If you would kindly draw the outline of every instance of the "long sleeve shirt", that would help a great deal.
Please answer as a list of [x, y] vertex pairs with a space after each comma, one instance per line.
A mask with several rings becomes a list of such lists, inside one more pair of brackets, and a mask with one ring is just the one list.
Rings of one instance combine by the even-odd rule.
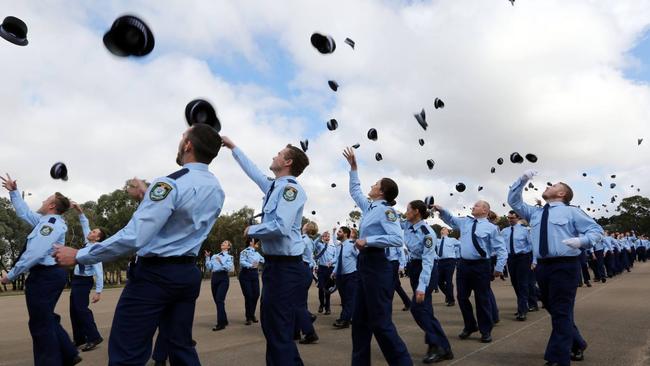
[[[529, 253], [532, 251], [532, 244], [531, 239], [529, 233], [529, 228], [518, 223], [516, 224], [505, 228], [501, 230], [501, 235], [503, 236], [504, 242], [509, 254], [516, 254]], [[511, 237], [512, 239], [512, 249], [511, 247]], [[514, 253], [512, 251], [514, 248]]]
[[342, 266], [341, 270], [341, 274], [349, 274], [357, 271], [357, 260], [359, 252], [356, 248], [352, 240], [349, 239], [342, 242], [337, 248], [336, 255], [334, 261], [333, 274], [338, 274], [338, 270], [339, 266]]
[[222, 252], [215, 254], [210, 257], [206, 257], [206, 269], [215, 272], [232, 272], [234, 269], [233, 257], [228, 252]]
[[260, 254], [252, 247], [248, 247], [242, 250], [240, 254], [240, 258], [239, 262], [241, 267], [246, 269], [257, 268], [255, 264], [259, 265], [260, 263], [264, 263], [264, 257]]
[[418, 281], [418, 285], [416, 291], [420, 292], [424, 292], [430, 283], [431, 273], [434, 269], [437, 254], [435, 250], [438, 240], [434, 231], [428, 226], [424, 220], [422, 220], [404, 230], [404, 235], [407, 246], [411, 254], [411, 260], [422, 260], [422, 269]]
[[[95, 293], [101, 293], [103, 289], [104, 280], [103, 275], [103, 266], [101, 262], [90, 265], [77, 264], [74, 268], [73, 273], [78, 276], [95, 277], [95, 287], [96, 285]], [[88, 241], [87, 238], [90, 232], [90, 227], [89, 222], [86, 216], [82, 212], [79, 216], [79, 220], [81, 225], [83, 234], [85, 239], [85, 247], [94, 244]]]

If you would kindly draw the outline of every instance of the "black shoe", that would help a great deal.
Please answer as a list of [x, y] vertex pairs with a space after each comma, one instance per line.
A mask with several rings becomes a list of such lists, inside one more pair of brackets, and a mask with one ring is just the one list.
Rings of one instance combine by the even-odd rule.
[[215, 325], [212, 329], [212, 331], [219, 331], [224, 329], [227, 327], [224, 325], [220, 325], [219, 324]]
[[314, 323], [316, 321], [317, 317], [317, 316], [313, 314], [309, 315], [311, 316], [311, 322]]
[[100, 337], [98, 340], [91, 342], [86, 343], [86, 345], [81, 348], [81, 351], [84, 352], [90, 351], [96, 348], [97, 346], [98, 345], [103, 342], [103, 338]]
[[250, 326], [252, 323], [253, 322], [249, 319], [247, 319], [245, 323], [245, 325]]
[[500, 321], [500, 319], [496, 319], [492, 322], [495, 324], [498, 324]]
[[439, 289], [435, 289], [434, 292], [435, 293], [439, 293]]
[[76, 355], [71, 361], [69, 364], [66, 363], [66, 365], [71, 365], [75, 365], [81, 362], [82, 360], [82, 358], [78, 355]]
[[481, 343], [488, 343], [492, 342], [492, 338], [490, 333], [486, 333], [488, 334], [482, 334], [480, 340]]
[[527, 317], [526, 314], [518, 314], [516, 318], [517, 321], [526, 321]]
[[295, 332], [293, 338], [294, 341], [297, 341], [301, 340], [301, 336], [299, 331], [297, 332]]
[[318, 311], [318, 313], [323, 313], [324, 309], [324, 308], [323, 306], [319, 306]]
[[559, 363], [553, 362], [547, 362], [543, 365], [546, 366], [560, 366]]
[[259, 321], [256, 317], [252, 317], [251, 320], [253, 323], [258, 323]]
[[326, 309], [324, 313], [324, 315], [331, 315], [331, 311], [330, 309]]
[[453, 353], [449, 350], [445, 351], [435, 345], [429, 345], [426, 356], [423, 358], [422, 362], [426, 364], [435, 363], [440, 362], [444, 360], [450, 360], [454, 358]]
[[592, 285], [590, 281], [586, 281], [585, 283], [587, 287], [592, 287]]
[[583, 287], [583, 283], [581, 281], [578, 285], [578, 287]]
[[319, 338], [316, 333], [312, 333], [312, 334], [307, 335], [298, 342], [301, 344], [313, 344], [318, 342]]
[[342, 320], [334, 323], [333, 326], [338, 329], [350, 328], [349, 327], [351, 322]]
[[154, 366], [166, 366], [166, 361], [155, 361]]
[[581, 349], [572, 349], [571, 354], [571, 360], [574, 361], [583, 361], [584, 359], [584, 351], [585, 351], [587, 347], [585, 344], [585, 347]]
[[463, 331], [457, 336], [461, 339], [466, 339], [470, 337], [472, 333], [473, 333], [479, 330], [478, 329], [468, 330], [463, 329]]
[[602, 283], [606, 283], [606, 278], [602, 278], [601, 281]]
[[447, 301], [446, 306], [450, 307], [455, 306], [455, 301], [450, 301], [452, 302], [448, 302]]
[[530, 312], [534, 312], [539, 311], [539, 307], [536, 305], [534, 306], [532, 306], [528, 308], [529, 313]]

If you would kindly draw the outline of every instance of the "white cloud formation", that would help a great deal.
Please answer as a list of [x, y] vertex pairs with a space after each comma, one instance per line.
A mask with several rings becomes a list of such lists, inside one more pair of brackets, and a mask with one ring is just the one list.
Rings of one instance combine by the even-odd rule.
[[[94, 200], [134, 175], [150, 179], [173, 172], [177, 143], [184, 128], [184, 104], [197, 97], [206, 97], [217, 106], [224, 130], [263, 170], [283, 145], [310, 136], [310, 166], [300, 180], [310, 197], [304, 215], [314, 210], [323, 229], [343, 220], [354, 205], [347, 193], [347, 167], [341, 155], [343, 147], [360, 141], [361, 181], [366, 188], [382, 176], [390, 176], [400, 184], [399, 210], [409, 201], [433, 193], [438, 203], [463, 213], [477, 198], [486, 199], [502, 214], [508, 185], [531, 164], [496, 166], [496, 160], [515, 151], [538, 154], [539, 162], [533, 166], [542, 173], [535, 183], [542, 189], [547, 181], [564, 180], [576, 188], [576, 204], [587, 204], [591, 194], [604, 203], [615, 193], [621, 197], [649, 190], [650, 92], [649, 84], [624, 79], [623, 70], [638, 63], [628, 54], [650, 25], [650, 7], [645, 0], [598, 1], [518, 0], [513, 8], [508, 1], [463, 0], [398, 3], [382, 1], [274, 1], [189, 1], [118, 1], [97, 3], [17, 2], [3, 4], [4, 15], [15, 15], [28, 22], [30, 46], [21, 48], [2, 41], [0, 51], [3, 69], [0, 92], [0, 170], [17, 176], [21, 188], [33, 192], [32, 207], [53, 190], [60, 190], [78, 201]], [[156, 50], [142, 61], [112, 58], [103, 47], [101, 37], [116, 15], [134, 13], [146, 19], [156, 35]], [[289, 96], [255, 83], [231, 83], [212, 64], [235, 65], [244, 59], [261, 73], [274, 74], [272, 55], [263, 52], [263, 44], [270, 39], [278, 43], [293, 61], [295, 78], [288, 80]], [[262, 194], [244, 175], [225, 149], [211, 166], [226, 191], [226, 212], [247, 205], [259, 210]], [[308, 43], [313, 30], [334, 35], [338, 50], [332, 55], [319, 55]], [[71, 179], [66, 183], [49, 180], [48, 171], [55, 160], [67, 163]], [[425, 107], [429, 129], [423, 132], [412, 115]], [[329, 117], [338, 119], [341, 128], [331, 133], [324, 126]], [[466, 193], [448, 195], [459, 180], [468, 184]], [[371, 126], [379, 130], [379, 140], [373, 143], [364, 137]], [[294, 112], [309, 109], [319, 112], [320, 122]], [[334, 96], [327, 86], [327, 80], [335, 79], [342, 86]], [[433, 110], [433, 97], [443, 98], [446, 109]], [[617, 189], [609, 190], [609, 174], [616, 173]], [[342, 42], [346, 36], [356, 40], [355, 51]], [[425, 165], [430, 157], [437, 163], [431, 172]], [[636, 137], [648, 137], [647, 143], [636, 146]], [[376, 151], [384, 155], [382, 163], [374, 160]], [[426, 144], [420, 148], [417, 138], [425, 138]], [[602, 180], [606, 189], [594, 185]]]

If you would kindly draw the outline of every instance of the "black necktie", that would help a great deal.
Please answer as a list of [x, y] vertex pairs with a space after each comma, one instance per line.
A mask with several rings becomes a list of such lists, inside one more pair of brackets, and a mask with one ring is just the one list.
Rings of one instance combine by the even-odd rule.
[[[263, 202], [262, 210], [263, 210], [267, 203], [274, 189], [276, 181], [274, 180], [271, 185], [265, 197], [264, 204]], [[262, 212], [262, 220], [264, 215]]]
[[476, 229], [478, 221], [477, 219], [474, 219], [474, 223], [473, 223], [471, 235], [472, 235], [472, 242], [476, 250], [482, 258], [486, 258], [486, 253], [481, 247], [479, 244], [475, 234]]
[[541, 221], [540, 232], [540, 240], [539, 251], [541, 256], [544, 257], [548, 254], [548, 222], [549, 208], [550, 208], [549, 204], [546, 204], [543, 209]]
[[78, 263], [80, 274], [81, 275], [85, 275], [85, 265], [80, 263]]
[[513, 256], [515, 254], [514, 243], [514, 226], [511, 226], [510, 244], [510, 252]]
[[343, 262], [342, 260], [344, 244], [343, 242], [340, 247], [339, 257], [338, 260], [337, 271], [336, 275], [340, 280], [340, 277], [342, 273], [343, 267]]
[[438, 251], [438, 257], [441, 258], [442, 258], [443, 253], [444, 249], [444, 245], [445, 237], [443, 237], [440, 243], [440, 245]]

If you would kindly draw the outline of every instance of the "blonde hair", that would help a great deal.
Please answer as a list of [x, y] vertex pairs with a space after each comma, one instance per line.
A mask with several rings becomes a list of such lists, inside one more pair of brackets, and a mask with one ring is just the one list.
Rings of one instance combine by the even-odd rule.
[[305, 233], [309, 236], [311, 237], [317, 235], [319, 231], [318, 225], [315, 222], [311, 221], [310, 221], [305, 224]]

